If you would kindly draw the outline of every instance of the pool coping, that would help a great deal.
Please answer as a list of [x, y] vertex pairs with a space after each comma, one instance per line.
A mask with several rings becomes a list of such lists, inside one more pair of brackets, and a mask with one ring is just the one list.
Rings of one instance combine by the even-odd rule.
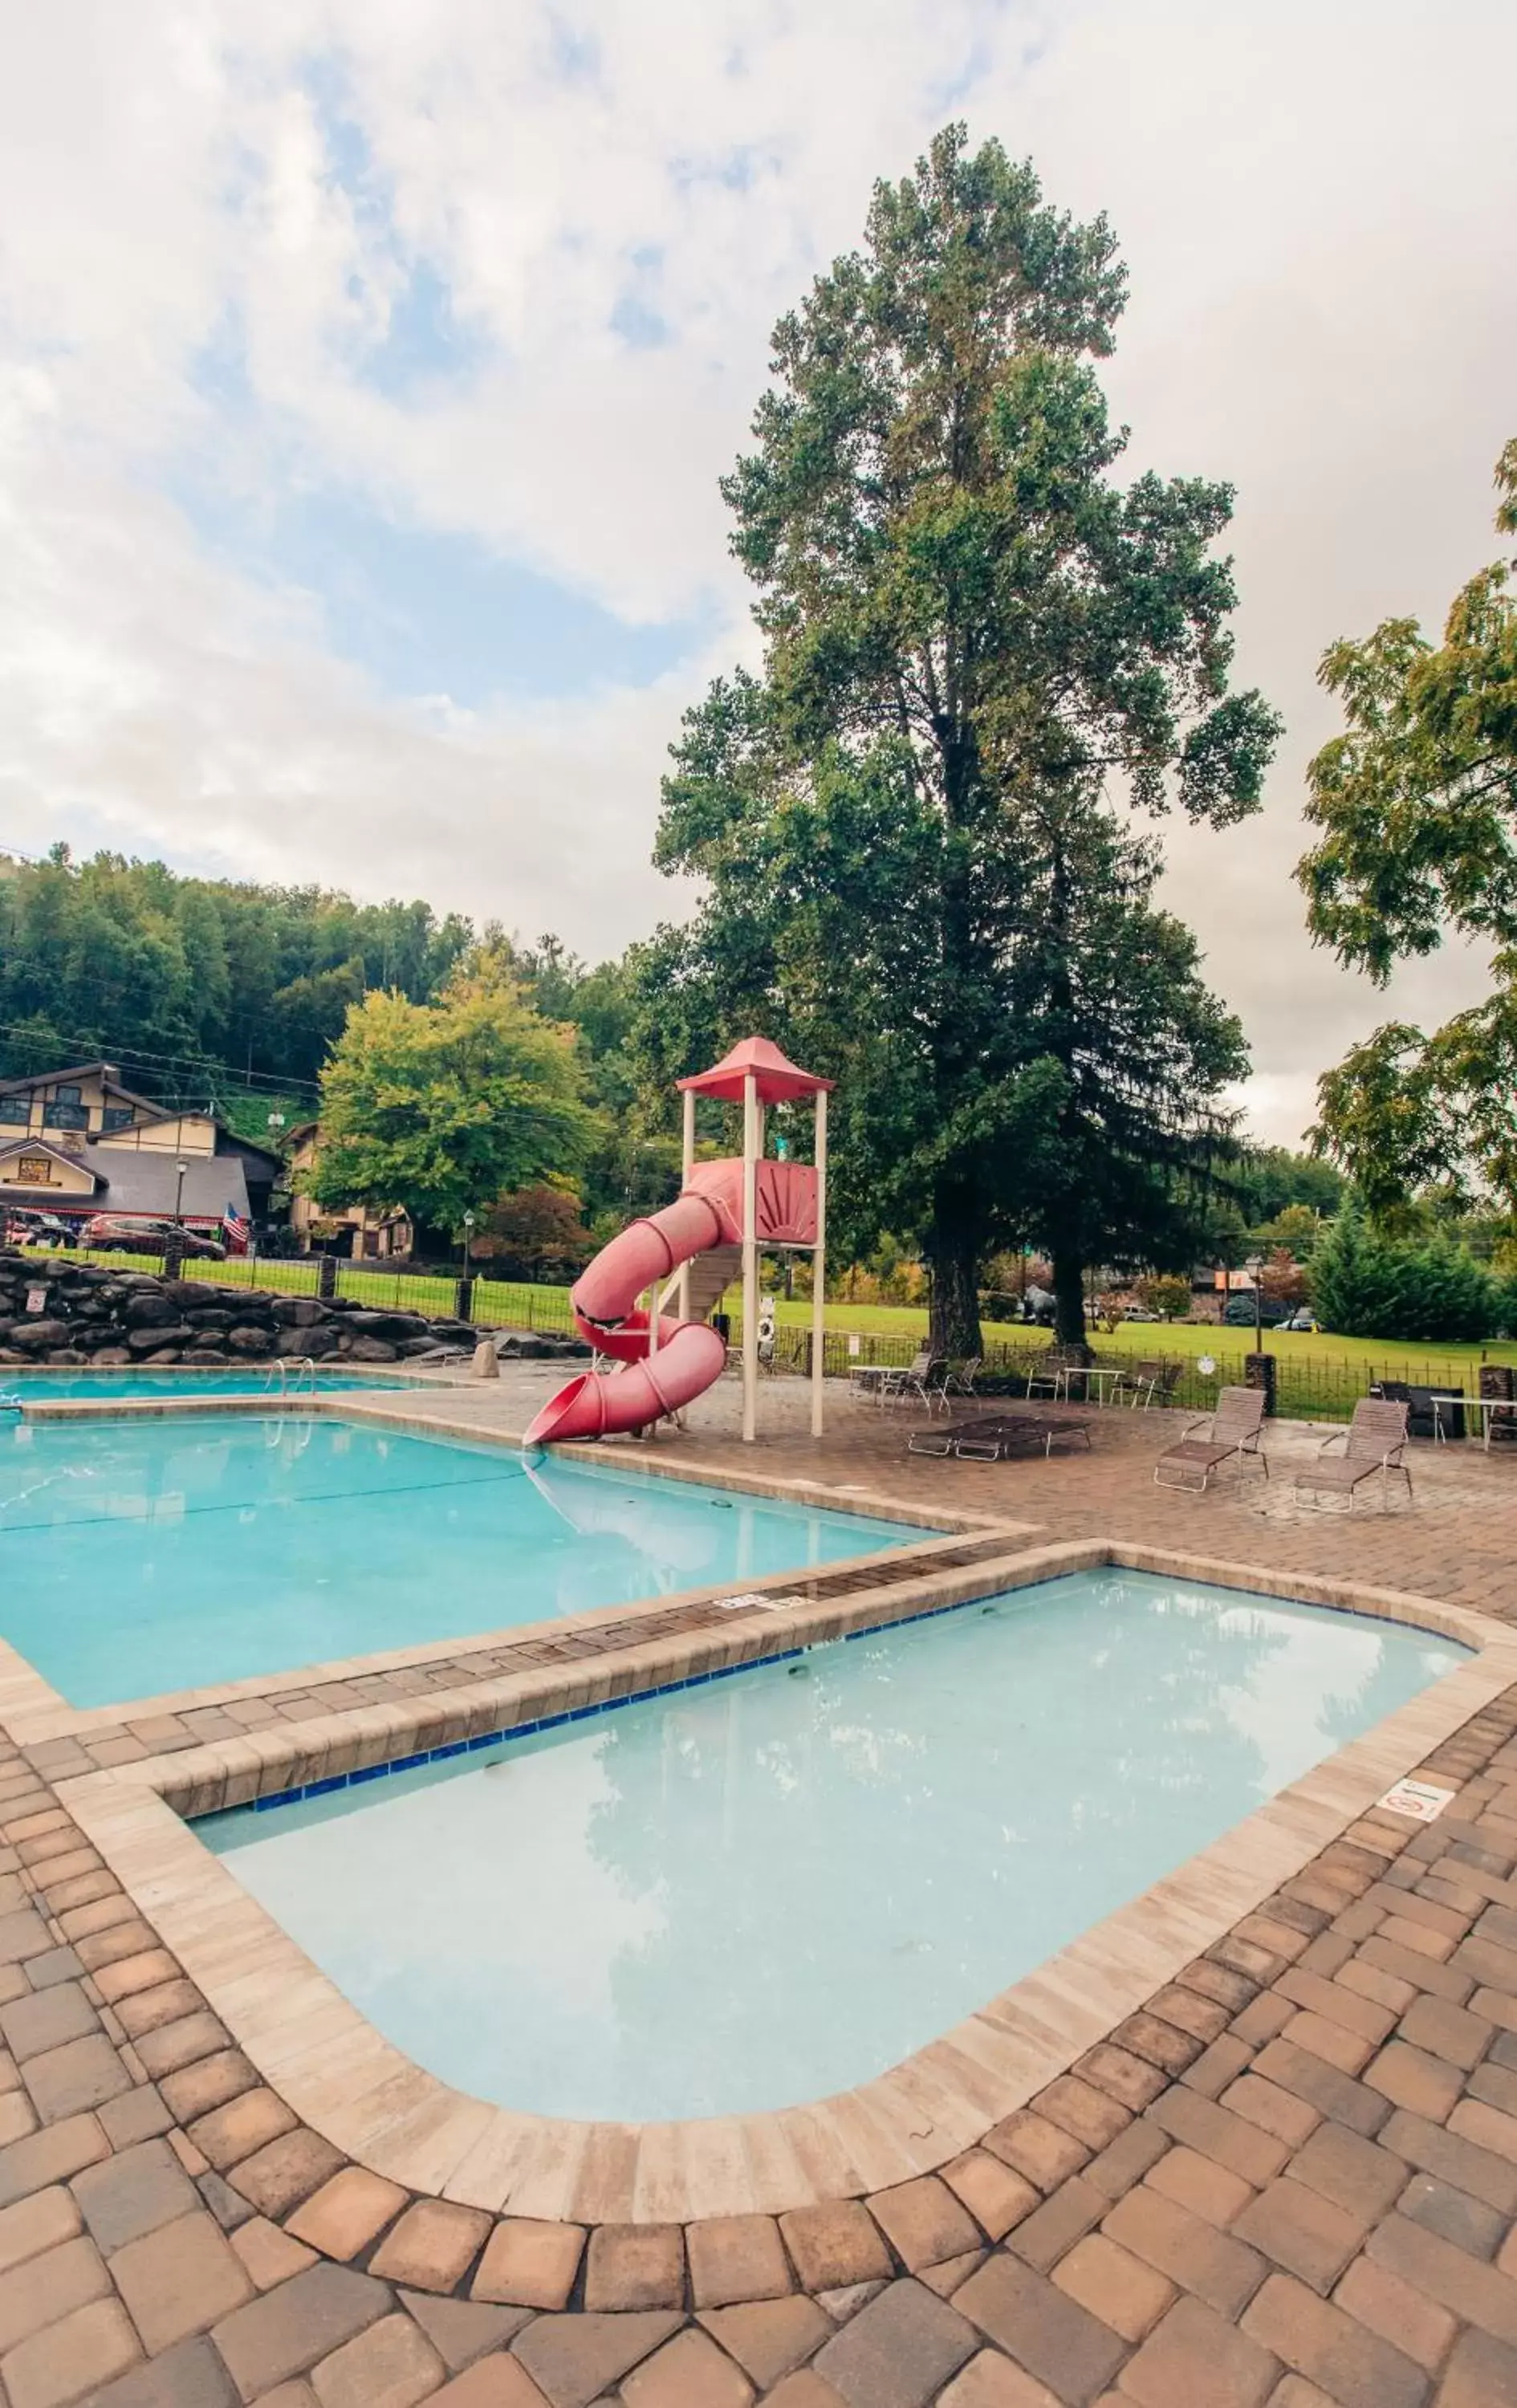
[[[305, 2123], [353, 2161], [412, 2190], [495, 2214], [586, 2223], [666, 2222], [789, 2209], [880, 2191], [947, 2164], [1040, 2091], [1309, 1863], [1517, 1677], [1517, 1636], [1504, 1624], [1430, 1598], [1112, 1539], [1016, 1548], [1010, 1530], [1006, 1555], [847, 1599], [737, 1615], [718, 1632], [680, 1633], [607, 1657], [367, 1710], [53, 1781], [63, 1802], [266, 2082]], [[426, 2072], [379, 2034], [181, 1819], [293, 1786], [292, 1766], [315, 1779], [420, 1747], [450, 1746], [479, 1713], [500, 1713], [503, 1728], [581, 1706], [657, 1687], [1069, 1572], [1109, 1566], [1176, 1575], [1423, 1628], [1471, 1649], [1470, 1657], [1287, 1787], [1180, 1867], [894, 2068], [849, 2090], [766, 2114], [638, 2126], [535, 2116], [468, 2097]]]

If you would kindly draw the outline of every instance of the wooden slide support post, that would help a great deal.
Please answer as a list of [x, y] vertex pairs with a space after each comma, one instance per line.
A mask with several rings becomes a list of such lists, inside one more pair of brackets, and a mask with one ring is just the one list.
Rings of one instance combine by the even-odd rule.
[[811, 1434], [820, 1439], [823, 1429], [825, 1235], [827, 1154], [827, 1090], [820, 1087], [814, 1096], [814, 1156], [816, 1178], [816, 1216], [812, 1260], [813, 1308], [812, 1316], [811, 1402]]
[[[686, 1089], [682, 1096], [682, 1123], [681, 1193], [688, 1189], [694, 1162], [695, 1125], [695, 1096], [694, 1091]], [[681, 1266], [679, 1275], [678, 1316], [680, 1321], [689, 1320], [691, 1309], [691, 1265], [688, 1261]]]
[[742, 1406], [742, 1441], [752, 1442], [756, 1436], [758, 1351], [759, 1254], [757, 1241], [757, 1173], [760, 1140], [757, 1080], [751, 1068], [744, 1076], [743, 1230], [742, 1276], [743, 1280]]

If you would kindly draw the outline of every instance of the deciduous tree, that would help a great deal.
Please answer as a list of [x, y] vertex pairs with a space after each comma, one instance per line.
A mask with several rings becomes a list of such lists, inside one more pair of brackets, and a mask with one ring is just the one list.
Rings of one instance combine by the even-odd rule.
[[465, 1210], [479, 1211], [498, 1196], [574, 1170], [594, 1136], [572, 1032], [540, 1017], [523, 998], [514, 979], [488, 955], [465, 958], [435, 1005], [418, 1005], [393, 992], [372, 993], [350, 1008], [344, 1032], [322, 1074], [322, 1149], [305, 1183], [313, 1199], [331, 1208], [357, 1202], [407, 1210], [421, 1230], [457, 1236]]
[[[1311, 762], [1308, 816], [1323, 833], [1298, 867], [1313, 934], [1381, 984], [1398, 959], [1431, 953], [1450, 932], [1493, 946], [1491, 996], [1431, 1034], [1399, 1021], [1382, 1025], [1320, 1081], [1320, 1139], [1349, 1169], [1371, 1211], [1393, 1220], [1422, 1186], [1442, 1182], [1457, 1198], [1492, 1186], [1512, 1206], [1517, 1199], [1517, 604], [1511, 559], [1500, 559], [1476, 574], [1456, 596], [1437, 646], [1410, 618], [1386, 620], [1365, 642], [1338, 641], [1323, 657], [1321, 681], [1343, 700], [1348, 725]], [[1517, 534], [1517, 438], [1497, 461], [1497, 531]]]

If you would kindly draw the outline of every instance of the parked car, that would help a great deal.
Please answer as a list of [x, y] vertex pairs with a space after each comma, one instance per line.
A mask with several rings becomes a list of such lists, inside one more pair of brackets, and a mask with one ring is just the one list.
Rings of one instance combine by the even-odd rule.
[[1134, 1303], [1123, 1308], [1122, 1319], [1129, 1323], [1157, 1324], [1162, 1317], [1157, 1313], [1138, 1304]]
[[12, 1211], [6, 1216], [5, 1234], [7, 1241], [13, 1245], [72, 1246], [76, 1240], [75, 1226], [51, 1213], [21, 1209]]
[[1264, 1297], [1258, 1299], [1256, 1315], [1256, 1302], [1252, 1294], [1233, 1297], [1225, 1306], [1222, 1318], [1226, 1326], [1253, 1327], [1257, 1319], [1263, 1326], [1273, 1329], [1291, 1316], [1294, 1309], [1275, 1299]]
[[1277, 1326], [1282, 1331], [1304, 1333], [1315, 1333], [1320, 1326], [1309, 1309], [1302, 1307], [1298, 1309]]
[[93, 1216], [85, 1226], [81, 1240], [86, 1248], [96, 1251], [161, 1254], [171, 1241], [179, 1241], [186, 1257], [224, 1260], [227, 1249], [221, 1241], [189, 1226], [179, 1226], [170, 1220], [101, 1214]]

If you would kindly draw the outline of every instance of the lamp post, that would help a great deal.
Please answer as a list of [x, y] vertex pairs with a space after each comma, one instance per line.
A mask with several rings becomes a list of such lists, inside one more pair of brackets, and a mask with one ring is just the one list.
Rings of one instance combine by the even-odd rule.
[[1262, 1291], [1261, 1279], [1264, 1258], [1256, 1254], [1247, 1258], [1245, 1266], [1253, 1280], [1253, 1291], [1256, 1353], [1262, 1352]]
[[177, 1227], [182, 1228], [183, 1224], [182, 1208], [182, 1197], [184, 1182], [189, 1168], [188, 1165], [183, 1159], [177, 1161], [177, 1185], [175, 1213], [175, 1223]]
[[277, 1148], [279, 1141], [280, 1135], [285, 1125], [285, 1115], [280, 1111], [276, 1111], [267, 1113], [267, 1127], [272, 1143]]
[[463, 1245], [463, 1275], [466, 1282], [470, 1275], [470, 1254], [472, 1233], [477, 1220], [473, 1211], [465, 1211], [463, 1219], [464, 1237]]

